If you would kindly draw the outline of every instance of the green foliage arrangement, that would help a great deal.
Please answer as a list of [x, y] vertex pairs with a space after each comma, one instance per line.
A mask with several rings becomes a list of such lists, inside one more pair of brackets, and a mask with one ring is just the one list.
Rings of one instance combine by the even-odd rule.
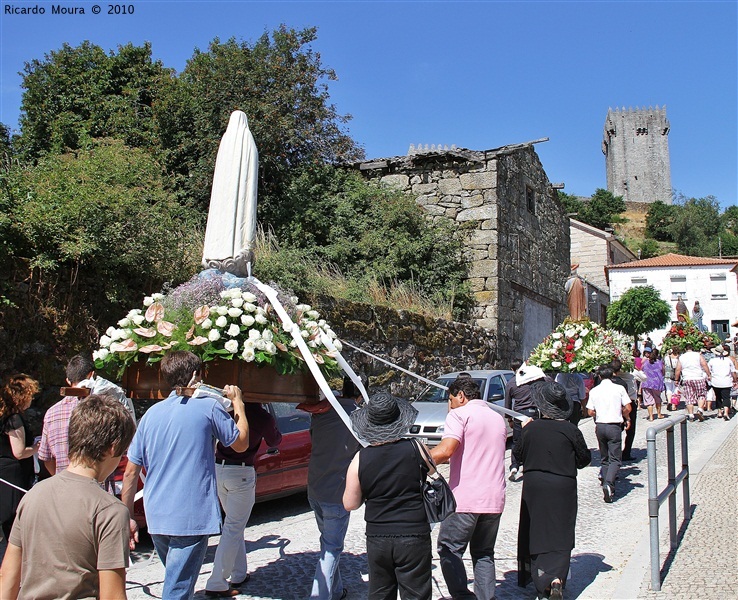
[[678, 348], [682, 353], [687, 345], [691, 345], [694, 351], [699, 351], [704, 348], [710, 349], [721, 343], [719, 336], [713, 332], [704, 332], [699, 329], [687, 315], [684, 315], [684, 321], [680, 321], [673, 323], [663, 340], [662, 345], [662, 353], [671, 348]]
[[[143, 359], [149, 364], [158, 363], [169, 349], [188, 350], [198, 355], [206, 362], [218, 358], [272, 365], [279, 374], [290, 374], [307, 369], [296, 342], [284, 328], [272, 306], [258, 288], [244, 280], [234, 280], [206, 272], [166, 294], [154, 294], [143, 299], [143, 308], [132, 310], [114, 326], [109, 327], [99, 341], [99, 348], [92, 354], [98, 369], [113, 373], [119, 378], [132, 362]], [[328, 379], [339, 372], [334, 352], [325, 347], [325, 339], [329, 339], [339, 352], [343, 347], [330, 327], [310, 305], [297, 303], [297, 298], [279, 290], [279, 300], [311, 350], [315, 360]]]
[[678, 209], [675, 205], [668, 205], [659, 200], [651, 204], [646, 216], [646, 235], [655, 240], [661, 241], [672, 242], [673, 238], [671, 228], [675, 214]]
[[528, 363], [539, 367], [546, 372], [571, 372], [590, 373], [599, 367], [609, 363], [616, 358], [621, 359], [625, 371], [632, 370], [633, 360], [629, 348], [630, 344], [629, 339], [619, 332], [606, 329], [586, 318], [577, 321], [567, 318], [534, 349], [527, 361]]
[[672, 309], [669, 303], [661, 299], [659, 292], [652, 286], [637, 286], [626, 291], [620, 298], [609, 305], [607, 313], [607, 324], [611, 328], [634, 337], [637, 343], [638, 336], [665, 326], [669, 321]]

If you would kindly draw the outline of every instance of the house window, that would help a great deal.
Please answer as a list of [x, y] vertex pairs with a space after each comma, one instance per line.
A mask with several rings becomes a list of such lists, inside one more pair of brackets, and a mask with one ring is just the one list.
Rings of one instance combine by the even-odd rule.
[[647, 284], [647, 278], [643, 277], [631, 277], [631, 284], [634, 286], [642, 286]]
[[673, 275], [670, 277], [671, 283], [671, 301], [678, 301], [680, 295], [685, 302], [687, 298], [686, 287], [686, 275]]
[[535, 192], [532, 187], [526, 185], [526, 196], [527, 210], [532, 214], [536, 214], [535, 197]]
[[710, 276], [711, 298], [715, 300], [727, 299], [727, 279], [725, 274], [711, 274]]
[[711, 323], [711, 332], [716, 333], [723, 342], [729, 337], [729, 320], [712, 320]]

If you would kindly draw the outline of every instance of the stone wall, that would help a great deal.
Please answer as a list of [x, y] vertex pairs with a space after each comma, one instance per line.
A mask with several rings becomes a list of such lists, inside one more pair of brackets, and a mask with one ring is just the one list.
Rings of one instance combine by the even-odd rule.
[[[508, 368], [499, 364], [494, 333], [483, 328], [467, 324], [436, 319], [412, 313], [360, 303], [354, 303], [329, 297], [314, 299], [314, 304], [341, 339], [408, 370], [430, 379], [448, 372], [477, 369]], [[369, 376], [370, 392], [385, 390], [402, 397], [417, 395], [426, 386], [422, 382], [346, 346], [341, 353], [357, 373]]]
[[[528, 143], [486, 151], [453, 150], [425, 152], [367, 162], [354, 165], [367, 179], [399, 189], [416, 197], [416, 201], [434, 219], [447, 219], [466, 232], [466, 253], [470, 266], [468, 281], [474, 293], [476, 304], [473, 314], [474, 323], [494, 333], [499, 343], [498, 355], [507, 364], [516, 359], [522, 359], [536, 338], [540, 338], [565, 316], [565, 298], [563, 286], [569, 271], [569, 228], [568, 221], [532, 145]], [[545, 323], [524, 323], [526, 302], [536, 315], [546, 314]], [[523, 327], [539, 327], [541, 331], [526, 336]], [[524, 348], [523, 338], [530, 339]]]

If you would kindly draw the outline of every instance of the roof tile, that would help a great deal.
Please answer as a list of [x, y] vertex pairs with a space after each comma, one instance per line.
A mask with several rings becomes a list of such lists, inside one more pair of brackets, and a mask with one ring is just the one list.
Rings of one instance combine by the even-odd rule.
[[675, 253], [668, 253], [668, 254], [646, 259], [611, 265], [607, 266], [607, 270], [629, 268], [660, 267], [679, 267], [694, 266], [717, 265], [734, 265], [738, 264], [738, 259], [724, 259], [705, 257], [697, 257], [677, 254]]

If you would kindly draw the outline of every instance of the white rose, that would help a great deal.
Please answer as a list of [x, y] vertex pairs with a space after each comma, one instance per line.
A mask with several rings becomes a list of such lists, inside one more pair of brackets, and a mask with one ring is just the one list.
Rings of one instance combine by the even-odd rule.
[[255, 348], [255, 340], [251, 339], [247, 339], [244, 343], [243, 348], [245, 350], [249, 349], [253, 351]]
[[248, 335], [249, 339], [253, 340], [257, 340], [261, 338], [261, 334], [259, 331], [255, 329], [250, 329]]
[[254, 304], [248, 303], [244, 303], [242, 306], [243, 311], [246, 312], [255, 312], [257, 308]]
[[225, 327], [228, 323], [228, 319], [224, 316], [220, 316], [216, 319], [215, 324], [216, 326], [221, 328]]
[[113, 341], [117, 340], [122, 339], [122, 330], [118, 329], [113, 329], [111, 337]]
[[309, 340], [307, 343], [308, 347], [315, 348], [318, 346], [314, 340]]
[[266, 346], [266, 342], [262, 339], [257, 339], [259, 340], [255, 340], [255, 347], [260, 350], [265, 350]]
[[557, 341], [553, 343], [553, 348], [557, 349], [562, 347], [562, 345], [563, 345], [561, 341]]
[[293, 348], [297, 347], [297, 341], [294, 339], [293, 338], [290, 342], [289, 346]]
[[580, 334], [582, 337], [586, 336], [589, 332], [589, 330], [588, 329], [585, 329], [581, 330]]
[[328, 336], [333, 340], [335, 340], [337, 339], [337, 335], [332, 329], [328, 329], [327, 332]]
[[257, 315], [265, 315], [266, 313], [265, 309], [260, 306], [258, 306], [257, 305], [256, 310]]
[[134, 316], [139, 315], [143, 312], [139, 309], [133, 309], [129, 311], [126, 318], [133, 319]]
[[255, 357], [255, 353], [254, 353], [253, 349], [245, 349], [242, 354], [243, 361], [250, 362], [254, 361]]
[[143, 305], [146, 307], [147, 307], [151, 306], [154, 302], [154, 301], [153, 297], [149, 296], [146, 296], [143, 301]]
[[247, 327], [249, 327], [254, 324], [255, 320], [252, 316], [248, 315], [242, 315], [241, 318], [241, 323]]
[[316, 310], [311, 310], [306, 314], [313, 319], [317, 319], [319, 316], [319, 312]]
[[226, 315], [228, 312], [228, 307], [224, 306], [219, 306], [215, 309], [218, 314], [222, 316]]
[[132, 336], [132, 331], [129, 329], [121, 329], [120, 332], [120, 339], [128, 339]]
[[569, 368], [570, 370], [574, 370], [576, 368], [577, 364], [575, 361], [569, 364]]
[[210, 329], [212, 326], [212, 321], [210, 318], [206, 318], [201, 324], [201, 327], [204, 329]]
[[306, 330], [302, 330], [300, 333], [303, 338], [306, 339], [308, 338], [310, 334]]
[[318, 322], [318, 326], [322, 328], [325, 328], [327, 324], [325, 320], [324, 319], [320, 319]]
[[236, 308], [239, 308], [243, 306], [244, 302], [244, 300], [240, 297], [236, 297], [231, 300], [231, 305]]
[[570, 338], [574, 336], [576, 332], [573, 328], [570, 328], [565, 330], [564, 335], [568, 338]]
[[131, 322], [128, 318], [124, 318], [120, 320], [117, 323], [119, 327], [124, 328], [129, 327], [131, 323]]
[[139, 314], [135, 315], [131, 318], [131, 319], [136, 326], [139, 326], [144, 322], [145, 318], [143, 315]]
[[271, 342], [273, 339], [273, 333], [272, 331], [267, 329], [262, 332], [262, 339], [263, 339], [267, 342]]
[[581, 338], [575, 341], [574, 346], [575, 349], [579, 349], [583, 344], [583, 342]]
[[116, 328], [111, 326], [106, 331], [106, 335], [112, 338], [116, 330]]
[[151, 295], [154, 301], [158, 301], [164, 299], [165, 296], [163, 294], [159, 293], [155, 293]]
[[555, 339], [560, 339], [562, 336], [563, 335], [559, 332], [555, 332], [550, 335]]
[[108, 357], [110, 353], [108, 349], [104, 348], [103, 348], [94, 353], [93, 354], [93, 358], [96, 360], [104, 360]]
[[227, 351], [233, 354], [234, 354], [238, 351], [239, 347], [238, 341], [234, 340], [228, 340], [225, 344], [224, 346]]
[[277, 354], [277, 348], [274, 343], [270, 342], [266, 344], [266, 346], [265, 350], [268, 354], [273, 355]]
[[559, 361], [552, 361], [551, 366], [554, 368], [558, 368], [560, 367], [562, 363]]
[[241, 296], [244, 301], [248, 303], [253, 303], [257, 301], [257, 298], [253, 293], [249, 292], [243, 292]]
[[268, 322], [266, 316], [262, 314], [257, 314], [255, 318], [256, 322], [262, 325], [266, 324]]
[[343, 347], [342, 344], [339, 339], [334, 339], [334, 345], [337, 351], [341, 351]]
[[228, 336], [233, 337], [237, 337], [240, 333], [240, 328], [237, 324], [233, 323], [229, 327], [227, 331]]
[[232, 307], [228, 309], [228, 315], [233, 318], [236, 318], [240, 316], [243, 312], [240, 308], [234, 307]]
[[112, 340], [108, 335], [102, 335], [99, 341], [100, 346], [106, 348], [111, 344]]
[[221, 336], [219, 330], [215, 329], [211, 329], [209, 333], [208, 334], [208, 339], [212, 342], [219, 340]]

